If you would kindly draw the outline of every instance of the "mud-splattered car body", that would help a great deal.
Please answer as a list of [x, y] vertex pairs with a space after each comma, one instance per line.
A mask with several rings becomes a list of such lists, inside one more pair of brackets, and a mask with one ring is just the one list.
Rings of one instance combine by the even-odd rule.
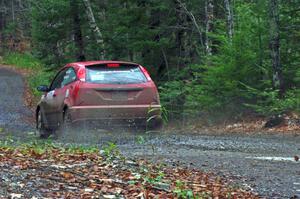
[[57, 129], [66, 121], [66, 115], [71, 123], [83, 121], [95, 121], [116, 120], [137, 121], [141, 124], [146, 124], [149, 118], [153, 118], [152, 125], [161, 125], [161, 107], [158, 92], [156, 87], [145, 68], [138, 64], [129, 62], [111, 61], [91, 61], [87, 62], [80, 62], [68, 64], [59, 71], [49, 86], [42, 86], [38, 87], [39, 91], [44, 92], [37, 106], [36, 113], [37, 128], [52, 129]]

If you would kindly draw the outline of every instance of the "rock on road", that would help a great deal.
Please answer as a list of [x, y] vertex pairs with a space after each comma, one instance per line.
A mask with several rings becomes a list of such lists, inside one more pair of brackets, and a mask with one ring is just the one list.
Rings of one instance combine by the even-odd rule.
[[[294, 156], [300, 156], [300, 138], [299, 134], [292, 135], [276, 134], [254, 134], [250, 135], [238, 134], [225, 134], [221, 135], [213, 134], [170, 133], [165, 132], [160, 134], [148, 134], [133, 132], [127, 129], [122, 129], [114, 130], [110, 130], [94, 132], [85, 132], [84, 139], [74, 137], [73, 141], [83, 144], [102, 144], [108, 141], [112, 141], [118, 144], [121, 151], [125, 154], [131, 157], [139, 157], [155, 161], [163, 161], [171, 164], [175, 164], [179, 163], [190, 167], [196, 167], [202, 170], [214, 172], [216, 174], [233, 180], [232, 185], [244, 187], [259, 193], [262, 197], [273, 198], [290, 198], [294, 196], [300, 196], [300, 162], [294, 160]], [[32, 117], [30, 110], [24, 105], [23, 94], [24, 86], [22, 78], [19, 74], [0, 67], [0, 127], [8, 131], [14, 136], [20, 139], [26, 139], [27, 132], [34, 131], [34, 125], [26, 122], [26, 117]], [[66, 140], [59, 140], [59, 142], [66, 142]], [[4, 138], [0, 133], [0, 139]]]

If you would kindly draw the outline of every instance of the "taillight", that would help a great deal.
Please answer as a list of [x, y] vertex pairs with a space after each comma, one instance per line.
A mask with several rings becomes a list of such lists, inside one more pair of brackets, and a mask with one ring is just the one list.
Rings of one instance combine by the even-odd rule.
[[85, 82], [86, 77], [86, 73], [85, 68], [80, 68], [77, 73], [77, 76], [80, 81]]
[[146, 77], [148, 81], [151, 81], [152, 80], [148, 72], [144, 67], [140, 66], [140, 67], [142, 71]]

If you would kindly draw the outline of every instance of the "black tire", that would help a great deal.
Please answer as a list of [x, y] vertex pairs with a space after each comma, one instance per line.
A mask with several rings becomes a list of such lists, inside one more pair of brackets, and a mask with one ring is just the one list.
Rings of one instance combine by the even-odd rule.
[[50, 134], [51, 136], [51, 132], [50, 130], [45, 128], [43, 116], [40, 110], [39, 109], [37, 113], [36, 124], [36, 135], [40, 138], [45, 139], [49, 138]]
[[150, 119], [150, 120], [148, 119], [146, 123], [146, 131], [149, 132], [160, 132], [162, 130], [163, 126], [163, 121], [161, 117], [162, 116], [157, 116]]
[[71, 121], [71, 116], [68, 109], [65, 109], [63, 113], [63, 119], [62, 128], [65, 130], [69, 130], [71, 127], [72, 119]]
[[63, 117], [62, 123], [60, 126], [60, 127], [57, 132], [58, 133], [57, 138], [64, 142], [73, 143], [78, 143], [85, 142], [85, 140], [89, 138], [87, 134], [83, 131], [87, 128], [83, 126], [80, 126], [80, 123], [77, 123], [73, 122], [71, 115], [68, 109], [65, 109], [63, 113]]
[[56, 138], [60, 138], [64, 139], [68, 137], [71, 129], [71, 119], [68, 109], [65, 109], [62, 114], [63, 114], [62, 116], [62, 120], [60, 125], [56, 131]]

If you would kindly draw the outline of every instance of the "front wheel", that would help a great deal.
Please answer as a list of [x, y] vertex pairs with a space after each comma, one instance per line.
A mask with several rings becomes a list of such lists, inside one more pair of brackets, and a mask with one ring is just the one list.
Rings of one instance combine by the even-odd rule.
[[51, 134], [50, 130], [46, 129], [44, 123], [44, 119], [40, 110], [39, 110], [37, 114], [36, 123], [36, 135], [41, 138], [44, 139], [48, 138]]

